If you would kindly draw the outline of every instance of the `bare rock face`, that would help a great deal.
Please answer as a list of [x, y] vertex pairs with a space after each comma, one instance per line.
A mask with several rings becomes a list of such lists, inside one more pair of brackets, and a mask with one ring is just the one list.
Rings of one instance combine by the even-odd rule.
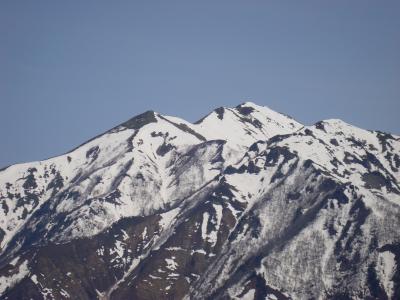
[[339, 120], [325, 120], [310, 126], [303, 126], [291, 118], [248, 102], [233, 108], [219, 108], [194, 124], [150, 111], [129, 120], [63, 155], [43, 161], [14, 165], [0, 171], [0, 299], [400, 299], [400, 136], [360, 129]]

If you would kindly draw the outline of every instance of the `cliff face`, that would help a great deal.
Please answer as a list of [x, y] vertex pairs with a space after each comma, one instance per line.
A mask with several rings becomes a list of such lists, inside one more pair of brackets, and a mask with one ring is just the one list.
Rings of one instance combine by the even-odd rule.
[[317, 298], [364, 299], [368, 298], [399, 299], [400, 293], [400, 138], [394, 135], [363, 130], [337, 120], [322, 121], [310, 126], [303, 126], [291, 118], [251, 103], [245, 103], [235, 108], [219, 108], [194, 124], [172, 117], [150, 112], [137, 116], [65, 154], [48, 160], [10, 166], [0, 172], [0, 299], [9, 299], [302, 299]]

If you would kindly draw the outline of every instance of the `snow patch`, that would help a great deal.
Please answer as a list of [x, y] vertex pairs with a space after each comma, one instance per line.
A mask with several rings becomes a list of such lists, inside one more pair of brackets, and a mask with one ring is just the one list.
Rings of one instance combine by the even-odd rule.
[[176, 270], [178, 266], [178, 265], [175, 261], [174, 259], [176, 258], [173, 256], [172, 255], [171, 259], [165, 259], [165, 260], [167, 264], [167, 268], [172, 271]]
[[388, 251], [383, 251], [385, 252], [379, 253], [378, 261], [378, 265], [376, 266], [377, 272], [378, 275], [381, 280], [380, 280], [383, 284], [384, 288], [388, 295], [389, 299], [393, 297], [394, 290], [394, 286], [393, 277], [396, 270], [396, 265], [395, 256], [392, 252]]
[[161, 214], [160, 213], [161, 219], [159, 222], [160, 226], [164, 229], [168, 227], [173, 221], [176, 217], [180, 210], [179, 208], [175, 208], [165, 213]]
[[0, 295], [4, 293], [7, 289], [11, 288], [17, 284], [24, 278], [29, 275], [28, 262], [29, 261], [25, 261], [18, 267], [18, 272], [9, 276], [0, 276]]

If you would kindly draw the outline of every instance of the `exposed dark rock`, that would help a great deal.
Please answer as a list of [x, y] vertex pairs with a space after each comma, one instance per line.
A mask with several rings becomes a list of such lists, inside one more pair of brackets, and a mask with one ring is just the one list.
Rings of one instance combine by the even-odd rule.
[[86, 158], [91, 158], [92, 161], [96, 160], [99, 154], [100, 150], [99, 146], [93, 146], [93, 147], [89, 149], [86, 153]]
[[62, 176], [61, 176], [59, 172], [57, 172], [55, 176], [47, 186], [47, 190], [53, 189], [53, 195], [64, 186], [64, 180]]
[[315, 124], [315, 128], [316, 128], [325, 132], [326, 132], [324, 125], [324, 122], [322, 121], [320, 121]]
[[382, 151], [385, 152], [389, 150], [392, 151], [393, 149], [393, 148], [390, 143], [390, 140], [394, 140], [395, 139], [392, 135], [387, 133], [377, 131], [377, 138], [378, 138], [380, 143], [382, 147]]
[[153, 131], [151, 134], [152, 137], [163, 137], [164, 136], [162, 132], [157, 132]]
[[254, 110], [254, 108], [246, 106], [244, 105], [246, 104], [242, 104], [238, 106], [237, 105], [236, 110], [241, 114], [247, 116], [251, 114]]
[[300, 198], [301, 194], [298, 192], [289, 192], [288, 195], [288, 199], [293, 200], [298, 200], [296, 199]]
[[368, 268], [367, 279], [368, 285], [369, 291], [370, 289], [371, 296], [377, 299], [388, 299], [388, 297], [385, 291], [380, 284], [379, 279], [378, 281], [377, 275], [375, 269], [376, 268], [375, 264], [371, 264]]
[[36, 168], [31, 168], [29, 169], [28, 170], [29, 174], [28, 175], [25, 179], [25, 181], [23, 185], [23, 188], [27, 190], [35, 189], [37, 186], [35, 178], [34, 173], [37, 172]]
[[389, 184], [389, 181], [378, 171], [374, 171], [372, 172], [363, 174], [362, 178], [368, 188], [378, 189]]
[[121, 124], [121, 126], [132, 129], [136, 129], [137, 130], [146, 125], [150, 123], [156, 123], [157, 121], [154, 111], [146, 111], [146, 112], [137, 116], [136, 116]]
[[157, 155], [163, 156], [173, 149], [175, 148], [172, 144], [166, 143], [164, 142], [163, 144], [158, 147], [156, 151]]
[[311, 136], [315, 138], [314, 134], [313, 134], [312, 130], [308, 129], [305, 129], [304, 131], [305, 135]]
[[330, 143], [335, 146], [339, 146], [339, 144], [336, 139], [332, 138], [334, 139], [330, 139]]
[[353, 137], [349, 137], [345, 139], [350, 142], [351, 142], [352, 146], [362, 148], [366, 147], [366, 141], [362, 140], [358, 140]]
[[225, 109], [222, 107], [215, 109], [215, 111], [217, 115], [218, 119], [223, 120], [224, 113]]

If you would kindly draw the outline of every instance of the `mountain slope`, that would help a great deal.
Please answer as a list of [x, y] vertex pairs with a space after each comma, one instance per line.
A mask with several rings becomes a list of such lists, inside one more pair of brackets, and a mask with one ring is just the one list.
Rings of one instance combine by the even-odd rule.
[[312, 126], [304, 126], [289, 117], [247, 102], [234, 108], [219, 108], [194, 124], [150, 111], [129, 120], [64, 155], [43, 161], [11, 166], [0, 172], [0, 296], [5, 299], [182, 299], [243, 299], [373, 298], [392, 299], [400, 298], [400, 234], [398, 230], [400, 221], [400, 138], [394, 135], [363, 130], [337, 120], [321, 121]]

